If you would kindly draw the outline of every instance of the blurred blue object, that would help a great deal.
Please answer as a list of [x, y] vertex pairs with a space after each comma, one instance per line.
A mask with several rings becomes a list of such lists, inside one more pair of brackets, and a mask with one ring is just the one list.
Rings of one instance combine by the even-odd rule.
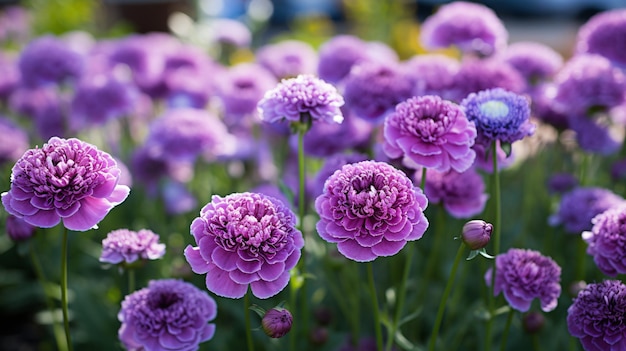
[[298, 17], [322, 14], [337, 20], [341, 15], [341, 0], [272, 0], [274, 7], [274, 13], [271, 20], [275, 23], [287, 23]]

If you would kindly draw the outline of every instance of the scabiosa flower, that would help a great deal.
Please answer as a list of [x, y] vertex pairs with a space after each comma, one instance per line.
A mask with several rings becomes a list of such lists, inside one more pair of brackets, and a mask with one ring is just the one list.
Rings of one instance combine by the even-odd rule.
[[[471, 168], [461, 173], [451, 170], [442, 173], [432, 169], [427, 169], [426, 181], [424, 192], [428, 198], [430, 203], [436, 204], [440, 203], [451, 216], [457, 218], [468, 218], [481, 213], [485, 206], [488, 196], [485, 192], [485, 185], [482, 177], [474, 168]], [[415, 173], [415, 183], [420, 185], [422, 172], [420, 170]]]
[[6, 219], [6, 232], [10, 239], [17, 242], [21, 241], [25, 241], [31, 238], [35, 233], [36, 227], [28, 223], [21, 218], [12, 215], [8, 215]]
[[317, 53], [313, 47], [305, 42], [297, 40], [286, 40], [280, 42], [263, 46], [256, 51], [256, 61], [271, 72], [278, 79], [290, 78], [302, 74], [314, 74], [317, 70], [318, 58]]
[[[546, 313], [556, 308], [561, 291], [560, 281], [561, 269], [556, 262], [536, 251], [525, 249], [512, 248], [505, 253], [496, 255], [494, 297], [502, 292], [509, 305], [516, 310], [523, 312], [528, 311], [532, 302], [536, 298], [540, 299], [541, 309]], [[490, 268], [485, 275], [486, 283], [491, 287], [492, 272]]]
[[23, 84], [27, 87], [33, 88], [49, 84], [59, 84], [66, 80], [75, 79], [79, 77], [83, 68], [83, 56], [77, 52], [69, 48], [62, 40], [52, 36], [44, 36], [36, 39], [29, 43], [23, 50], [20, 55], [18, 62], [18, 66]]
[[564, 194], [559, 204], [557, 212], [548, 218], [551, 225], [557, 225], [562, 224], [566, 231], [573, 234], [580, 234], [581, 232], [591, 230], [592, 226], [592, 219], [597, 215], [607, 210], [612, 207], [625, 203], [623, 198], [607, 189], [596, 187], [577, 187], [572, 190]]
[[289, 270], [295, 266], [300, 257], [300, 251], [304, 245], [302, 233], [294, 227], [296, 222], [294, 213], [284, 204], [275, 198], [255, 193], [235, 193], [225, 197], [213, 196], [212, 201], [203, 207], [198, 218], [191, 223], [191, 232], [195, 239], [197, 247], [187, 246], [184, 253], [193, 271], [198, 274], [206, 274], [206, 285], [208, 290], [220, 296], [231, 298], [240, 298], [244, 296], [249, 285], [254, 296], [263, 299], [276, 295], [287, 285], [290, 277]]
[[626, 221], [626, 204], [612, 207], [594, 217], [591, 222], [593, 225], [591, 231], [583, 231], [582, 236], [583, 240], [588, 244], [587, 253], [592, 256], [597, 266], [604, 274], [615, 277], [619, 274], [626, 273], [626, 230], [623, 225]]
[[464, 113], [458, 105], [452, 102], [444, 100], [437, 96], [423, 96], [419, 97], [413, 97], [397, 105], [394, 112], [387, 116], [384, 123], [384, 139], [383, 150], [390, 158], [397, 158], [402, 157], [407, 167], [416, 168], [420, 166], [445, 172], [451, 169], [462, 172], [468, 169], [474, 161], [475, 153], [471, 148], [476, 137], [476, 129], [473, 123], [469, 122]]
[[292, 122], [300, 122], [302, 114], [308, 114], [312, 120], [318, 120], [328, 123], [342, 123], [343, 117], [340, 108], [344, 103], [343, 97], [339, 94], [334, 86], [322, 80], [311, 75], [300, 75], [296, 77], [282, 80], [274, 89], [268, 91], [258, 105], [259, 112], [264, 122], [272, 123], [284, 120]]
[[493, 141], [498, 140], [505, 143], [512, 143], [534, 133], [535, 125], [529, 121], [530, 113], [530, 103], [526, 97], [505, 90], [500, 88], [495, 88], [471, 94], [461, 102], [461, 106], [470, 121], [475, 123], [478, 135], [475, 142], [485, 145], [490, 145]]
[[493, 225], [482, 220], [472, 220], [465, 223], [462, 230], [462, 239], [465, 244], [472, 250], [478, 250], [483, 248], [489, 243], [492, 231], [493, 231]]
[[165, 253], [165, 244], [159, 242], [159, 235], [147, 229], [142, 229], [136, 232], [126, 229], [118, 229], [108, 233], [106, 238], [102, 242], [102, 251], [99, 261], [114, 264], [124, 263], [129, 264], [134, 262], [140, 259], [145, 260], [153, 260], [161, 258]]
[[28, 136], [26, 132], [8, 118], [0, 116], [0, 133], [3, 137], [0, 141], [0, 166], [4, 165], [5, 163], [17, 161], [21, 156], [29, 147]]
[[579, 30], [577, 35], [575, 52], [580, 54], [584, 53], [597, 54], [605, 57], [615, 64], [624, 68], [626, 67], [626, 59], [623, 54], [626, 50], [626, 41], [623, 40], [626, 35], [626, 9], [614, 9], [616, 10], [607, 11], [600, 13], [590, 18]]
[[438, 95], [445, 99], [451, 99], [449, 95], [455, 80], [455, 74], [459, 71], [461, 64], [457, 59], [441, 54], [420, 54], [412, 57], [403, 63], [403, 67], [406, 74], [413, 80], [414, 90], [414, 95]]
[[316, 227], [321, 238], [331, 243], [337, 243], [338, 251], [347, 258], [360, 262], [372, 261], [380, 256], [392, 256], [399, 252], [409, 241], [420, 240], [429, 224], [423, 212], [429, 202], [419, 188], [415, 187], [409, 178], [401, 171], [384, 162], [363, 161], [344, 166], [328, 178], [324, 186], [323, 194], [316, 198], [315, 207], [320, 217]]
[[579, 293], [568, 310], [567, 321], [568, 330], [571, 335], [578, 338], [586, 351], [626, 350], [626, 325], [623, 318], [626, 313], [626, 285], [618, 280], [606, 280], [600, 283], [591, 283]]
[[291, 329], [293, 321], [292, 315], [287, 309], [283, 308], [276, 307], [271, 309], [266, 312], [262, 318], [261, 323], [262, 329], [266, 334], [272, 338], [280, 338], [287, 334]]
[[551, 79], [556, 72], [563, 66], [563, 59], [562, 55], [550, 47], [544, 44], [536, 42], [518, 42], [510, 45], [506, 48], [502, 55], [502, 60], [510, 65], [522, 74], [522, 75], [531, 86]]
[[69, 230], [85, 231], [96, 227], [112, 208], [125, 200], [130, 190], [127, 186], [119, 185], [120, 170], [115, 161], [108, 153], [98, 150], [95, 146], [75, 138], [67, 139], [52, 137], [40, 148], [28, 149], [13, 167], [11, 177], [11, 187], [9, 191], [2, 193], [2, 203], [8, 213], [25, 220], [29, 224], [43, 228], [52, 227], [63, 221], [63, 225]]
[[184, 350], [197, 350], [200, 343], [210, 340], [213, 336], [216, 328], [215, 324], [209, 322], [217, 316], [217, 306], [215, 300], [208, 295], [191, 284], [180, 280], [170, 279], [149, 281], [148, 286], [126, 296], [122, 302], [118, 317], [121, 323], [118, 335], [121, 342], [129, 350], [149, 350], [153, 351]]
[[448, 4], [442, 5], [437, 12], [427, 18], [422, 25], [420, 36], [422, 41], [425, 46], [432, 49], [443, 48], [454, 45], [465, 53], [476, 53], [483, 56], [488, 56], [505, 47], [508, 39], [508, 32], [493, 10], [483, 5], [461, 1], [457, 1]]
[[346, 105], [357, 117], [373, 122], [378, 122], [399, 103], [413, 96], [413, 86], [409, 77], [404, 75], [397, 63], [367, 62], [363, 62], [352, 67], [351, 71], [344, 80], [344, 91], [343, 93]]

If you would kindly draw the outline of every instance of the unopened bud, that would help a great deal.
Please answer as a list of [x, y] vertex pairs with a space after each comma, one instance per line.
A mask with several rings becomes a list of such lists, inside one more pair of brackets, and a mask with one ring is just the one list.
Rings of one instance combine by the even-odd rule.
[[462, 239], [465, 244], [472, 250], [479, 250], [485, 247], [489, 242], [490, 238], [493, 228], [492, 224], [486, 222], [482, 220], [471, 220], [466, 223], [463, 227], [462, 234]]
[[523, 316], [522, 321], [523, 327], [526, 332], [532, 334], [540, 331], [543, 327], [545, 323], [545, 319], [544, 315], [540, 312], [536, 311], [531, 311]]
[[263, 317], [261, 322], [263, 331], [265, 332], [265, 334], [273, 338], [280, 338], [287, 334], [290, 330], [293, 322], [293, 318], [290, 312], [286, 309], [278, 307], [276, 307], [267, 311]]
[[24, 241], [30, 239], [35, 233], [36, 227], [28, 223], [22, 219], [12, 215], [8, 215], [6, 222], [6, 232], [10, 239], [14, 241]]

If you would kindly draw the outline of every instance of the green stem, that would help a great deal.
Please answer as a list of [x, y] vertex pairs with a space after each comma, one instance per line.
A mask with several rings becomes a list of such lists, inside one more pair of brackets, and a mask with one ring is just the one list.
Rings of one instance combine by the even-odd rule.
[[[290, 281], [290, 307], [293, 314], [297, 313], [297, 298], [298, 288], [293, 285], [296, 280], [293, 276]], [[289, 339], [290, 345], [290, 351], [296, 351], [297, 328], [298, 323], [294, 323], [291, 330]]]
[[533, 351], [540, 351], [541, 349], [538, 336], [537, 333], [533, 333], [532, 338]]
[[465, 245], [461, 243], [458, 250], [453, 264], [452, 269], [442, 296], [438, 309], [434, 326], [430, 337], [429, 346], [429, 351], [434, 351], [435, 349], [436, 343], [444, 313], [447, 300], [453, 286], [453, 285], [458, 267], [464, 252]]
[[72, 346], [70, 331], [69, 321], [68, 300], [68, 280], [67, 276], [68, 246], [68, 232], [67, 228], [63, 228], [62, 248], [61, 257], [61, 297], [63, 317], [64, 323], [64, 327], [68, 351], [72, 351], [73, 347]]
[[47, 308], [52, 320], [53, 335], [54, 335], [58, 350], [67, 350], [67, 346], [63, 337], [63, 330], [57, 319], [53, 302], [50, 298], [47, 292], [46, 287], [46, 279], [42, 269], [41, 264], [35, 252], [35, 248], [32, 246], [32, 242], [29, 250], [31, 259], [35, 273], [43, 290], [44, 298]]
[[383, 349], [383, 342], [381, 325], [380, 318], [380, 313], [378, 303], [376, 290], [374, 278], [373, 263], [369, 262], [367, 265], [368, 278], [369, 284], [370, 293], [372, 301], [372, 307], [374, 315], [375, 332], [376, 338], [377, 350], [382, 351]]
[[423, 192], [424, 191], [426, 182], [427, 174], [427, 169], [428, 168], [424, 167], [422, 168], [422, 172], [420, 184], [420, 188]]
[[576, 273], [576, 280], [579, 281], [584, 280], [585, 274], [585, 263], [586, 263], [585, 259], [587, 256], [586, 252], [587, 246], [586, 242], [579, 236], [577, 239], [577, 253], [578, 261]]
[[510, 328], [515, 310], [512, 308], [510, 308], [508, 314], [507, 319], [503, 333], [500, 347], [500, 351], [504, 351], [506, 348], [507, 341]]
[[128, 286], [128, 292], [129, 294], [135, 291], [135, 270], [132, 268], [128, 268], [128, 266], [126, 270], [127, 270]]
[[[493, 197], [495, 205], [495, 218], [493, 223], [494, 231], [492, 236], [494, 244], [493, 248], [495, 257], [500, 253], [501, 225], [501, 205], [500, 182], [497, 154], [497, 141], [493, 141], [491, 151], [493, 163]], [[489, 318], [487, 321], [485, 343], [485, 350], [487, 351], [491, 350], [491, 337], [493, 325], [493, 321], [495, 306], [494, 296], [496, 268], [494, 264], [491, 274], [491, 288], [488, 297]]]
[[244, 296], [244, 314], [246, 334], [247, 346], [248, 351], [253, 351], [254, 349], [254, 344], [252, 335], [252, 331], [250, 315], [250, 300], [249, 296], [250, 294], [248, 290]]

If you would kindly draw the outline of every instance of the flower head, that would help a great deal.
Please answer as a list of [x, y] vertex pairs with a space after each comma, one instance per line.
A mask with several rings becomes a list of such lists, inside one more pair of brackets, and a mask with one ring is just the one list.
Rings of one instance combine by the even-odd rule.
[[197, 350], [199, 344], [212, 338], [215, 332], [215, 324], [209, 323], [217, 316], [217, 305], [213, 298], [190, 283], [173, 279], [151, 280], [147, 287], [134, 292], [123, 299], [118, 315], [121, 325], [118, 334], [120, 340], [127, 349], [132, 350], [168, 351], [175, 350]]
[[464, 113], [457, 104], [444, 100], [437, 96], [423, 96], [419, 97], [413, 97], [397, 105], [395, 111], [386, 117], [384, 125], [384, 140], [383, 149], [388, 156], [394, 158], [403, 157], [406, 165], [412, 168], [417, 168], [421, 166], [443, 172], [451, 169], [460, 172], [467, 170], [474, 162], [475, 152], [471, 149], [476, 135], [476, 129], [473, 123], [469, 122]]
[[113, 207], [124, 201], [130, 190], [127, 186], [117, 184], [121, 173], [115, 161], [108, 153], [98, 150], [95, 146], [74, 138], [66, 139], [53, 137], [40, 148], [28, 149], [13, 167], [11, 177], [11, 187], [9, 191], [2, 193], [2, 202], [7, 212], [24, 220], [31, 225], [47, 228], [55, 226], [62, 220], [65, 227], [70, 230], [85, 231], [95, 227]]
[[255, 193], [235, 193], [225, 197], [213, 196], [212, 201], [203, 207], [200, 214], [191, 224], [191, 233], [195, 239], [197, 247], [187, 246], [185, 256], [193, 271], [198, 274], [206, 274], [206, 285], [208, 290], [220, 296], [231, 298], [239, 298], [244, 296], [249, 286], [256, 297], [263, 299], [276, 295], [287, 285], [290, 278], [289, 270], [295, 266], [300, 257], [300, 251], [304, 245], [302, 233], [295, 228], [295, 215], [287, 206], [275, 198]]
[[302, 74], [314, 74], [317, 70], [318, 58], [317, 53], [311, 45], [305, 42], [296, 40], [286, 40], [274, 44], [270, 44], [259, 48], [256, 52], [256, 59], [258, 63], [267, 69], [278, 79], [290, 78]]
[[459, 69], [454, 76], [453, 82], [445, 96], [455, 102], [460, 102], [470, 94], [489, 89], [500, 88], [517, 93], [521, 93], [527, 89], [526, 81], [522, 75], [511, 65], [499, 59], [491, 58], [493, 59], [467, 59], [462, 61]]
[[526, 97], [505, 90], [500, 88], [495, 88], [471, 94], [462, 101], [461, 105], [468, 119], [475, 123], [478, 135], [475, 142], [485, 145], [489, 145], [496, 140], [507, 143], [512, 143], [534, 133], [535, 125], [529, 121], [530, 113], [530, 103]]
[[0, 166], [4, 165], [5, 163], [17, 161], [21, 156], [29, 147], [28, 134], [10, 119], [0, 116], [0, 135], [2, 135], [2, 139], [0, 141]]
[[10, 239], [14, 241], [24, 241], [29, 239], [35, 234], [36, 228], [22, 219], [12, 215], [8, 215], [6, 219], [6, 232]]
[[[536, 251], [525, 249], [512, 248], [505, 253], [496, 256], [494, 296], [498, 296], [502, 291], [505, 298], [513, 309], [523, 312], [528, 311], [532, 302], [536, 298], [540, 299], [541, 308], [544, 312], [548, 312], [556, 308], [561, 291], [560, 281], [561, 269], [556, 262]], [[491, 286], [492, 272], [490, 268], [485, 275], [486, 283]]]
[[597, 215], [613, 207], [624, 203], [624, 199], [620, 196], [607, 189], [596, 187], [577, 187], [572, 190], [564, 194], [559, 204], [557, 212], [549, 218], [551, 225], [557, 225], [562, 224], [567, 232], [574, 234], [580, 234], [581, 232], [591, 230], [593, 226], [592, 219]]
[[385, 162], [363, 161], [356, 163], [345, 165], [328, 178], [324, 186], [323, 194], [317, 197], [314, 207], [321, 217], [316, 226], [319, 235], [326, 241], [337, 244], [338, 251], [347, 258], [361, 262], [371, 261], [380, 256], [392, 256], [399, 252], [409, 241], [420, 240], [428, 226], [428, 221], [422, 212], [427, 207], [427, 199], [405, 174]]
[[462, 230], [462, 239], [465, 244], [472, 250], [478, 250], [483, 248], [489, 243], [492, 231], [493, 231], [493, 225], [482, 220], [472, 220], [465, 223]]
[[586, 351], [626, 350], [626, 325], [623, 318], [626, 313], [626, 285], [618, 280], [607, 280], [600, 283], [591, 283], [578, 293], [572, 304], [568, 309], [567, 326], [571, 335], [578, 338]]
[[626, 51], [626, 41], [623, 40], [626, 35], [626, 9], [621, 8], [600, 13], [592, 17], [579, 29], [576, 41], [576, 53], [583, 54], [581, 53], [598, 54], [608, 59], [615, 64], [622, 67], [626, 67], [626, 58], [623, 56]]
[[272, 308], [266, 312], [262, 318], [261, 324], [263, 330], [265, 334], [273, 338], [280, 338], [287, 334], [291, 329], [293, 321], [292, 315], [287, 309], [281, 308]]
[[314, 185], [315, 196], [322, 194], [326, 180], [335, 172], [343, 167], [344, 165], [364, 161], [370, 159], [367, 155], [359, 153], [352, 153], [348, 154], [342, 153], [338, 153], [327, 157], [324, 159], [324, 163], [318, 171], [315, 177], [315, 187]]
[[22, 81], [25, 86], [32, 88], [50, 84], [58, 84], [67, 79], [75, 79], [79, 77], [82, 72], [83, 66], [83, 57], [77, 52], [68, 47], [63, 41], [53, 36], [44, 36], [34, 40], [27, 45], [21, 53], [19, 58], [18, 65]]
[[273, 89], [268, 91], [263, 98], [258, 104], [258, 108], [263, 121], [271, 123], [277, 122], [284, 119], [291, 122], [300, 122], [302, 114], [309, 114], [312, 120], [318, 120], [328, 123], [342, 123], [343, 117], [340, 108], [344, 103], [343, 97], [339, 94], [334, 86], [322, 80], [311, 75], [300, 75], [294, 78], [284, 79]]
[[493, 10], [483, 5], [462, 1], [457, 1], [441, 6], [437, 12], [427, 18], [422, 25], [421, 34], [421, 39], [425, 46], [432, 49], [443, 48], [454, 45], [465, 53], [475, 53], [486, 56], [491, 55], [505, 46], [508, 38], [508, 32]]
[[527, 333], [532, 334], [538, 333], [544, 327], [545, 323], [545, 318], [542, 312], [536, 311], [532, 311], [522, 316], [522, 324], [523, 328]]
[[159, 236], [151, 231], [146, 229], [142, 229], [136, 232], [126, 229], [118, 229], [108, 233], [106, 238], [102, 242], [103, 249], [100, 258], [100, 262], [105, 262], [113, 264], [123, 263], [133, 263], [139, 259], [148, 260], [152, 260], [160, 258], [165, 254], [165, 244], [159, 243]]
[[455, 76], [462, 64], [457, 60], [451, 57], [441, 54], [418, 54], [403, 63], [403, 67], [406, 75], [413, 80], [415, 95], [438, 95], [445, 99], [449, 99], [450, 91], [455, 82]]
[[626, 204], [612, 207], [594, 217], [591, 221], [593, 225], [591, 231], [583, 231], [582, 236], [583, 240], [588, 244], [587, 253], [592, 255], [597, 266], [604, 274], [615, 277], [619, 274], [626, 273], [626, 229], [623, 224], [626, 222]]
[[572, 190], [578, 186], [578, 179], [573, 175], [569, 173], [556, 173], [551, 175], [547, 182], [548, 192], [554, 194], [563, 194], [568, 192]]
[[563, 66], [563, 58], [559, 52], [544, 44], [536, 42], [517, 42], [508, 46], [503, 53], [503, 60], [509, 64], [519, 72], [520, 72], [527, 82], [533, 85], [551, 79], [556, 72]]

